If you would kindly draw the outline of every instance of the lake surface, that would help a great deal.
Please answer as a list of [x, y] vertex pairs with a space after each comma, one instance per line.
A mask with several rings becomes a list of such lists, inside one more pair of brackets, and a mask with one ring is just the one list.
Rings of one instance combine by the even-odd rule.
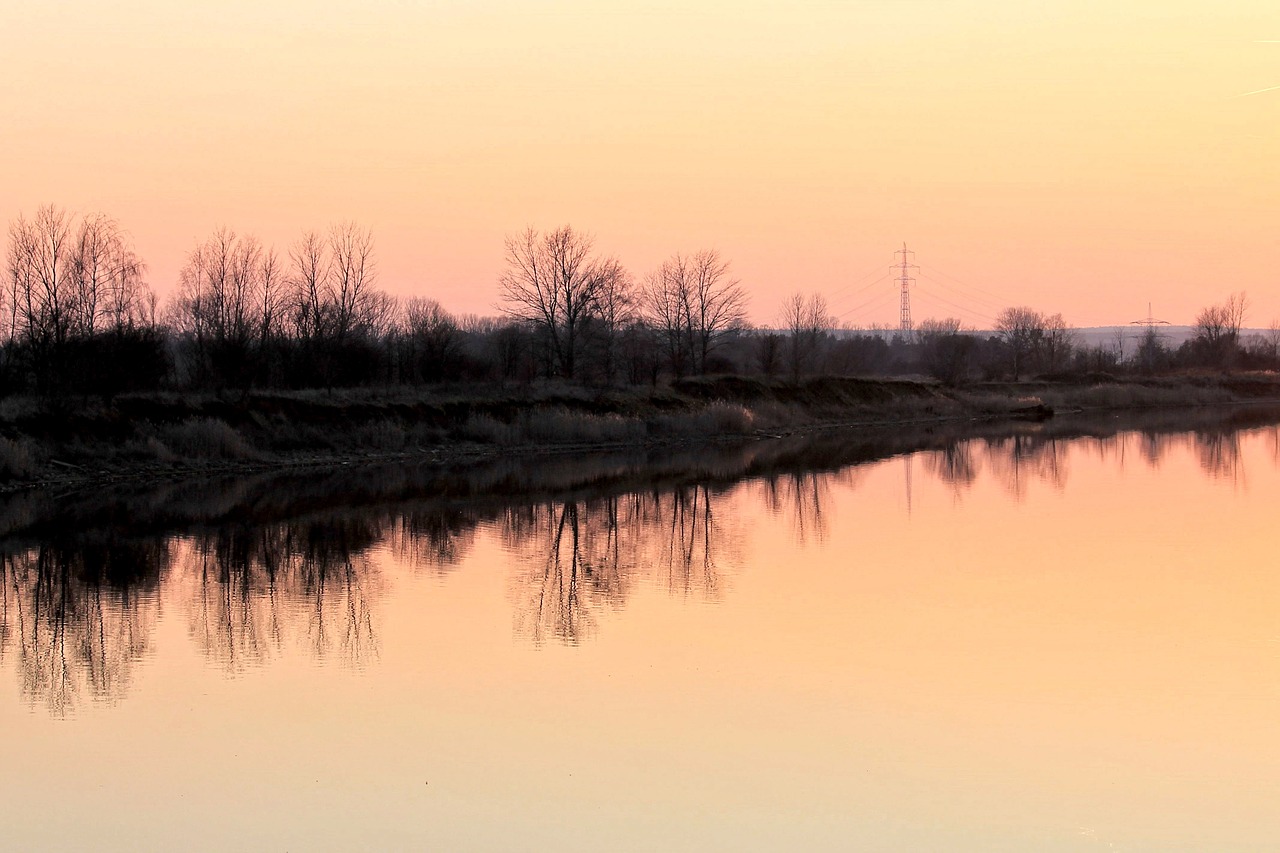
[[16, 850], [1275, 850], [1280, 843], [1280, 590], [1276, 537], [1280, 490], [1280, 430], [1272, 413], [1245, 411], [1186, 423], [1170, 419], [987, 426], [980, 435], [891, 431], [589, 457], [502, 460], [471, 468], [399, 466], [55, 495], [30, 493], [1, 501], [0, 727], [6, 734], [0, 790], [0, 848]]

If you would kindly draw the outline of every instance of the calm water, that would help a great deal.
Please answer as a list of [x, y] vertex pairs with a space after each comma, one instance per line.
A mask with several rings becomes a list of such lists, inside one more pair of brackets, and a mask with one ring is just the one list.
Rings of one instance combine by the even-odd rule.
[[0, 612], [0, 726], [6, 734], [0, 785], [0, 846], [6, 849], [527, 850], [1280, 850], [1280, 573], [1277, 569], [1280, 431], [1256, 413], [1231, 422], [1027, 425], [978, 437], [885, 434], [593, 458], [506, 461], [475, 469], [388, 469], [81, 494], [19, 496], [0, 506], [5, 554]]

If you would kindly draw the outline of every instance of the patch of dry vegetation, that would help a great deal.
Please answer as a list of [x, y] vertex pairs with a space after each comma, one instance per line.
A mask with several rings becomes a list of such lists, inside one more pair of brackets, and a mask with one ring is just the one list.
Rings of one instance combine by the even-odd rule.
[[815, 429], [953, 418], [1003, 418], [1038, 404], [1060, 410], [1209, 406], [1280, 397], [1278, 377], [1197, 377], [1131, 382], [997, 384], [957, 390], [925, 382], [832, 377], [793, 381], [723, 376], [681, 380], [666, 387], [599, 390], [561, 383], [509, 386], [496, 385], [418, 389], [396, 388], [238, 395], [178, 394], [125, 395], [109, 405], [97, 401], [51, 412], [32, 400], [10, 398], [0, 404], [0, 483], [29, 482], [45, 476], [97, 476], [115, 472], [258, 467], [292, 461], [311, 463], [340, 458], [415, 454], [454, 444], [506, 448], [546, 446], [606, 446], [782, 434]]

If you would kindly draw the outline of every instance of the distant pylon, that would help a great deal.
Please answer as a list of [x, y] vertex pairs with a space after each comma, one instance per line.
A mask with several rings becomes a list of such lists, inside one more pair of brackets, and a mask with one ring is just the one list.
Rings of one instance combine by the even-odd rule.
[[904, 337], [910, 337], [913, 331], [913, 325], [911, 315], [909, 289], [914, 280], [910, 275], [910, 270], [919, 269], [917, 265], [909, 263], [909, 258], [915, 253], [908, 250], [905, 240], [902, 249], [895, 252], [895, 256], [901, 255], [901, 263], [895, 263], [893, 268], [899, 271], [898, 281], [901, 289], [900, 298], [900, 330]]
[[1156, 325], [1171, 325], [1168, 321], [1154, 318], [1152, 310], [1151, 302], [1148, 305], [1148, 313], [1146, 317], [1139, 320], [1131, 321], [1130, 325], [1141, 326], [1147, 327], [1149, 333], [1153, 333]]

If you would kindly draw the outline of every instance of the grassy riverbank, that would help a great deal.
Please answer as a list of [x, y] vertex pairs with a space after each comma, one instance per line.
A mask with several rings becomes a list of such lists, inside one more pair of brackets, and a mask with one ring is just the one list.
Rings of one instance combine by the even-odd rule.
[[1207, 406], [1280, 399], [1280, 376], [1240, 375], [1121, 381], [1096, 376], [1087, 381], [985, 384], [960, 390], [914, 381], [825, 377], [796, 382], [729, 377], [692, 378], [659, 388], [597, 390], [558, 384], [210, 395], [155, 394], [123, 396], [108, 404], [94, 400], [51, 404], [34, 399], [13, 398], [0, 402], [0, 479], [7, 487], [133, 477], [156, 478], [208, 471], [246, 471], [293, 465], [327, 465], [372, 459], [469, 457], [548, 448], [626, 446], [789, 434], [828, 427], [957, 419], [1044, 416], [1048, 411]]

